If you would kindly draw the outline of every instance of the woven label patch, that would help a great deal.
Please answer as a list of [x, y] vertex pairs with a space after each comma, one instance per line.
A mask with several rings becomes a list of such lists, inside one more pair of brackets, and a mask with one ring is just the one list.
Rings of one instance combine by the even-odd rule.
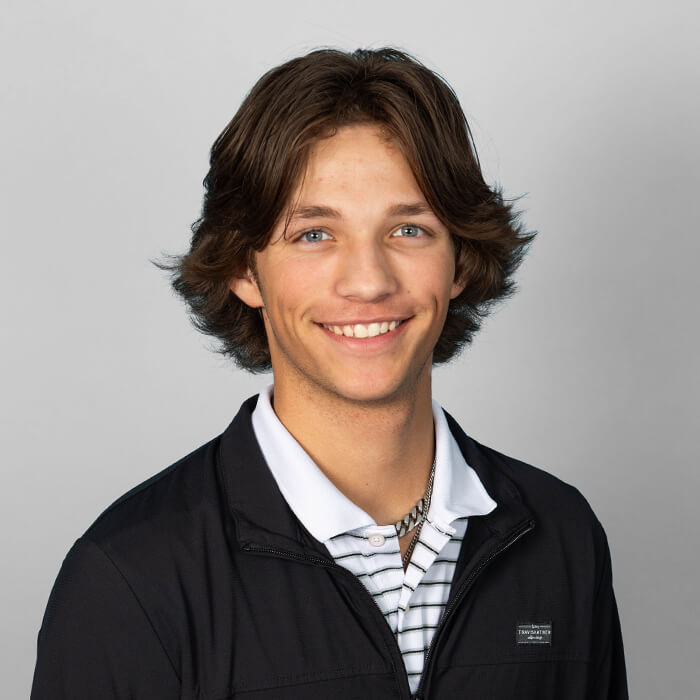
[[516, 645], [552, 645], [552, 622], [541, 622], [539, 623], [520, 623], [516, 625]]

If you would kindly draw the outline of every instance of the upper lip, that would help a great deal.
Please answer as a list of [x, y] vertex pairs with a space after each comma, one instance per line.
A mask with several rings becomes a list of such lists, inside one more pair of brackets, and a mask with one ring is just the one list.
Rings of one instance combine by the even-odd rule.
[[340, 321], [334, 321], [316, 322], [320, 324], [331, 326], [343, 326], [348, 325], [350, 326], [358, 324], [364, 325], [368, 325], [372, 323], [376, 323], [396, 321], [402, 321], [409, 320], [410, 316], [406, 317], [386, 315], [382, 316], [378, 316], [368, 319], [359, 319]]

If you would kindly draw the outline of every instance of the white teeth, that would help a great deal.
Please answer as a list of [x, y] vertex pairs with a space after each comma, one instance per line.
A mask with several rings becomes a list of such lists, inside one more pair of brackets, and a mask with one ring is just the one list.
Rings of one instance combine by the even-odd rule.
[[359, 324], [353, 325], [354, 337], [363, 338], [368, 337], [368, 329], [366, 326]]
[[347, 337], [365, 338], [370, 337], [374, 337], [394, 330], [403, 321], [393, 321], [389, 322], [386, 321], [382, 322], [374, 322], [367, 325], [359, 324], [341, 326], [332, 326], [321, 324], [326, 328], [337, 335], [343, 335]]

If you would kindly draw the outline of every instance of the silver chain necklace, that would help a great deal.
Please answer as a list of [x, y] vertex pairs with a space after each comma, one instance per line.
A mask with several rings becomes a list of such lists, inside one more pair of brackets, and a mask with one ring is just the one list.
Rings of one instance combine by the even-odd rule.
[[409, 513], [395, 523], [395, 528], [398, 536], [401, 537], [415, 529], [416, 531], [402, 560], [405, 569], [409, 560], [418, 538], [424, 521], [427, 518], [431, 497], [435, 470], [436, 458], [435, 456], [432, 466], [428, 485], [424, 497], [422, 497]]

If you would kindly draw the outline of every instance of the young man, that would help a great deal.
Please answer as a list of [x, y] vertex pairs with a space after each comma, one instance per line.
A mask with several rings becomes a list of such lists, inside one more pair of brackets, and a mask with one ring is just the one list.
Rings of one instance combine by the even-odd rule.
[[32, 698], [262, 699], [355, 698], [626, 699], [624, 655], [605, 532], [581, 493], [553, 476], [483, 445], [465, 434], [431, 397], [431, 366], [450, 359], [472, 336], [490, 305], [513, 292], [512, 276], [534, 234], [523, 234], [507, 204], [484, 183], [459, 102], [442, 79], [404, 53], [388, 49], [347, 53], [325, 49], [288, 62], [262, 77], [213, 147], [202, 216], [194, 225], [191, 250], [172, 264], [174, 288], [188, 301], [198, 327], [222, 340], [222, 351], [251, 372], [272, 368], [275, 383], [246, 402], [225, 432], [120, 498], [78, 539], [62, 566], [42, 624]]

